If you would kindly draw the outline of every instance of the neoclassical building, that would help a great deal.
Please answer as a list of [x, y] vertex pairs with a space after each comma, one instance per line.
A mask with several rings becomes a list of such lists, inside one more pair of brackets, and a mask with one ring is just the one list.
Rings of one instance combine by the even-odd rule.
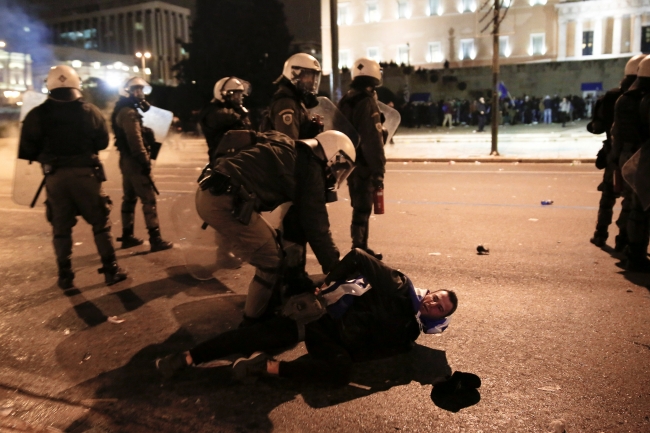
[[[487, 66], [492, 63], [492, 39], [488, 20], [493, 13], [487, 9], [492, 2], [486, 3], [480, 0], [338, 0], [339, 50], [339, 67], [349, 66], [357, 57], [366, 56], [384, 62], [391, 62], [428, 68], [439, 68], [448, 60], [453, 67]], [[650, 30], [645, 31], [650, 22], [650, 0], [608, 0], [574, 1], [550, 0], [504, 0], [509, 9], [501, 24], [499, 47], [501, 63], [505, 64], [622, 57], [650, 49]], [[325, 73], [332, 69], [327, 61], [331, 48], [329, 32], [329, 0], [322, 0], [323, 53]], [[646, 46], [642, 43], [647, 34]], [[489, 18], [481, 20], [487, 14]]]

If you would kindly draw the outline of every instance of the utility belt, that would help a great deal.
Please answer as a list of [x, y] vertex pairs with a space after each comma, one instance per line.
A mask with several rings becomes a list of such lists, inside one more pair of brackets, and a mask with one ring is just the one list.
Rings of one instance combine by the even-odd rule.
[[105, 182], [107, 179], [103, 165], [97, 155], [76, 155], [72, 156], [68, 156], [49, 158], [48, 156], [41, 161], [43, 173], [45, 176], [54, 174], [58, 169], [65, 168], [88, 168], [92, 169], [96, 178], [101, 182]]
[[230, 195], [233, 197], [233, 205], [232, 214], [239, 222], [245, 225], [249, 224], [253, 213], [259, 209], [260, 203], [256, 194], [248, 192], [244, 185], [238, 185], [232, 182], [230, 176], [214, 170], [208, 164], [203, 170], [197, 181], [201, 190], [208, 190], [213, 196]]

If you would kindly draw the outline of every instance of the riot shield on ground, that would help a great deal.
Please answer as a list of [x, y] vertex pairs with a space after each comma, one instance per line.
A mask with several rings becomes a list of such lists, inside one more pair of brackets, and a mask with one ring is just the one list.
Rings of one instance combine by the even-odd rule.
[[622, 169], [622, 174], [624, 179], [632, 188], [639, 198], [644, 210], [650, 209], [650, 145], [644, 145], [641, 149], [634, 154], [624, 165]]
[[[36, 162], [31, 163], [25, 160], [16, 159], [12, 188], [12, 198], [15, 203], [20, 205], [29, 206], [38, 190], [43, 178], [42, 170], [40, 164]], [[30, 111], [34, 108], [42, 104], [47, 98], [47, 94], [32, 91], [28, 91], [23, 94], [23, 105], [21, 106], [20, 121], [22, 122]], [[45, 201], [46, 197], [45, 191], [43, 190], [36, 204], [41, 204]]]
[[389, 143], [394, 135], [401, 121], [401, 117], [398, 111], [379, 101], [377, 102], [381, 112], [384, 114], [385, 120], [383, 126], [388, 132], [388, 136], [385, 143]]
[[315, 107], [309, 110], [310, 115], [317, 115], [322, 117], [325, 131], [332, 130], [340, 131], [350, 138], [355, 148], [360, 144], [360, 138], [358, 133], [352, 125], [338, 109], [334, 103], [326, 97], [321, 96], [317, 98], [320, 103]]
[[173, 118], [173, 113], [169, 111], [161, 109], [152, 105], [147, 112], [140, 112], [143, 117], [143, 125], [153, 130], [154, 132], [156, 142], [163, 143], [169, 131]]

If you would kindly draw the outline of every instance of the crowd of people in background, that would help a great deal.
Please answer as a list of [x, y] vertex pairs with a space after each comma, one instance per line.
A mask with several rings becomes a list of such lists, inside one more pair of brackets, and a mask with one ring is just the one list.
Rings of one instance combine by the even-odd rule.
[[[589, 95], [585, 98], [575, 95], [570, 95], [563, 97], [557, 95], [540, 97], [526, 95], [516, 98], [502, 98], [499, 103], [500, 110], [499, 125], [528, 125], [560, 123], [564, 126], [568, 122], [591, 117], [591, 113], [596, 99]], [[458, 126], [479, 126], [478, 132], [482, 132], [481, 123], [481, 107], [486, 107], [484, 115], [489, 126], [492, 116], [492, 103], [490, 99], [482, 102], [480, 97], [474, 100], [452, 98], [426, 102], [409, 102], [398, 108], [402, 117], [401, 127], [416, 128], [424, 127], [435, 128], [439, 127], [450, 128]]]

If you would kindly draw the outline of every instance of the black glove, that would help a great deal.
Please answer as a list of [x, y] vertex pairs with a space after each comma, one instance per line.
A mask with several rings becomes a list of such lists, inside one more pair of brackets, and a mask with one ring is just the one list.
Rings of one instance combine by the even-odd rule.
[[151, 162], [148, 158], [146, 161], [142, 162], [141, 163], [141, 173], [146, 176], [149, 176], [151, 173], [152, 167]]
[[372, 184], [375, 189], [384, 189], [384, 178], [383, 174], [379, 174], [381, 175], [372, 175], [371, 180]]

